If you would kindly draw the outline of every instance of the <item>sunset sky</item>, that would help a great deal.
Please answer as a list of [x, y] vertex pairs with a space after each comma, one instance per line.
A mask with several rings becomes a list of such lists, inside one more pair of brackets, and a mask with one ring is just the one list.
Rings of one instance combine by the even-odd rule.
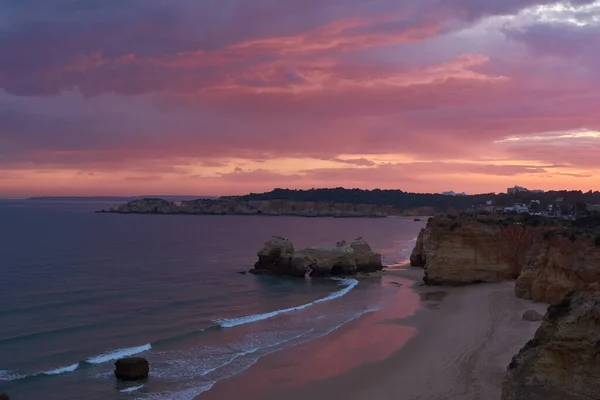
[[334, 187], [387, 188], [421, 192], [464, 191], [468, 193], [502, 191], [515, 184], [535, 189], [600, 189], [600, 2], [581, 0], [563, 3], [528, 0], [12, 0], [0, 2], [0, 197], [43, 195], [238, 194], [282, 188]]

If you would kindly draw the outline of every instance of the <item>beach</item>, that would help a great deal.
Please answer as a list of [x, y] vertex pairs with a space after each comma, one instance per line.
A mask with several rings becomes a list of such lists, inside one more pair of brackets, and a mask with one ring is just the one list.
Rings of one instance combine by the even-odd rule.
[[233, 378], [219, 382], [209, 391], [202, 394], [199, 399], [234, 398], [243, 392], [245, 398], [274, 400], [284, 398], [288, 400], [342, 398], [346, 399], [467, 400], [500, 399], [502, 380], [510, 360], [533, 335], [540, 323], [524, 321], [521, 314], [530, 308], [543, 314], [548, 305], [519, 299], [514, 294], [514, 281], [451, 288], [445, 287], [424, 287], [420, 286], [423, 270], [407, 267], [388, 271], [380, 278], [385, 285], [397, 285], [399, 289], [395, 300], [384, 309], [370, 313], [319, 339], [286, 349], [279, 353], [262, 358], [251, 368]]

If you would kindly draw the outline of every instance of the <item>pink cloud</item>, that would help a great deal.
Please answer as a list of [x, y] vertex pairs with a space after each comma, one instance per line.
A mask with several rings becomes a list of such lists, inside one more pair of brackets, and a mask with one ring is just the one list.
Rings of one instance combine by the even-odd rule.
[[[503, 185], [510, 179], [536, 177], [545, 182], [588, 179], [600, 170], [595, 150], [600, 139], [593, 135], [556, 137], [547, 132], [600, 131], [597, 25], [542, 20], [498, 22], [499, 15], [517, 14], [526, 7], [549, 2], [522, 0], [479, 2], [468, 0], [389, 1], [329, 0], [319, 1], [225, 0], [221, 6], [209, 8], [203, 3], [176, 0], [167, 8], [158, 0], [89, 4], [90, 9], [62, 2], [60, 13], [41, 0], [31, 13], [17, 3], [0, 6], [9, 23], [0, 39], [0, 143], [0, 169], [7, 171], [74, 171], [98, 174], [124, 172], [114, 179], [116, 190], [124, 179], [150, 185], [143, 177], [170, 176], [156, 185], [184, 185], [195, 166], [218, 172], [209, 181], [215, 190], [227, 191], [234, 186], [247, 189], [295, 182], [299, 185], [394, 185], [422, 190], [446, 184], [435, 175], [469, 174], [471, 188]], [[328, 160], [339, 167], [281, 173], [272, 161], [292, 158]], [[268, 161], [269, 168], [222, 172], [238, 163], [230, 160]], [[377, 155], [388, 161], [392, 155], [409, 160], [380, 164]]]

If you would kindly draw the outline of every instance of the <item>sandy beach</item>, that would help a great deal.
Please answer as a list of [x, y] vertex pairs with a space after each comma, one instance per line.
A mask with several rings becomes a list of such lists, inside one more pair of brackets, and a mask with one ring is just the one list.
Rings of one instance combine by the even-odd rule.
[[523, 312], [529, 309], [544, 313], [548, 305], [515, 298], [513, 282], [475, 285], [455, 288], [420, 286], [423, 270], [407, 267], [406, 269], [388, 270], [383, 277], [363, 278], [367, 280], [380, 280], [382, 285], [395, 285], [399, 287], [396, 298], [386, 308], [366, 315], [319, 339], [265, 357], [244, 373], [215, 385], [212, 390], [201, 395], [199, 399], [245, 398], [274, 400], [284, 398], [288, 400], [342, 398], [346, 399], [453, 400], [493, 400], [501, 398], [501, 383], [510, 360], [533, 335], [540, 323], [521, 320]]

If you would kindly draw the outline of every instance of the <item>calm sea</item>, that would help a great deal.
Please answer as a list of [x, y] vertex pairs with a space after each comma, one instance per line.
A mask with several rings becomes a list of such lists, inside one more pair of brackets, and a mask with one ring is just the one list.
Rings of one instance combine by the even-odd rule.
[[[251, 268], [256, 259], [256, 253], [272, 234], [290, 237], [297, 248], [312, 245], [332, 245], [342, 239], [350, 240], [361, 235], [391, 264], [407, 260], [422, 223], [400, 218], [378, 219], [311, 219], [288, 217], [114, 215], [92, 213], [111, 204], [80, 201], [0, 201], [0, 392], [6, 392], [16, 399], [191, 399], [208, 390], [217, 382], [244, 371], [265, 355], [324, 336], [364, 314], [384, 307], [390, 299], [390, 288], [382, 286], [378, 279], [300, 279], [243, 275], [236, 273]], [[118, 383], [113, 376], [114, 359], [135, 354], [145, 357], [151, 362], [151, 379], [144, 383]]]

